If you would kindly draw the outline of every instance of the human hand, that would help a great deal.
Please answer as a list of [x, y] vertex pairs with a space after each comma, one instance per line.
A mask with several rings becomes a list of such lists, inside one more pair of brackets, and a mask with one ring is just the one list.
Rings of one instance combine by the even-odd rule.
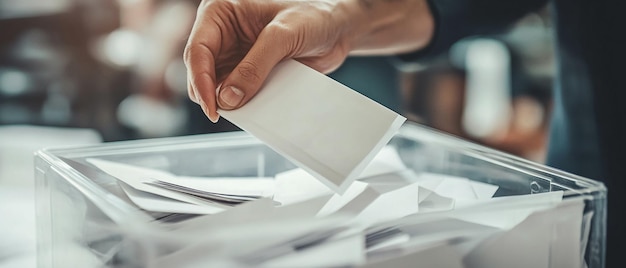
[[413, 50], [424, 46], [430, 38], [432, 30], [432, 18], [424, 0], [315, 0], [311, 1], [259, 0], [204, 0], [198, 9], [196, 20], [185, 50], [184, 57], [188, 72], [188, 89], [191, 100], [199, 104], [211, 121], [216, 122], [219, 118], [217, 107], [227, 110], [239, 108], [255, 95], [274, 66], [285, 58], [293, 58], [310, 67], [326, 74], [340, 66], [350, 52], [362, 53], [395, 53]]

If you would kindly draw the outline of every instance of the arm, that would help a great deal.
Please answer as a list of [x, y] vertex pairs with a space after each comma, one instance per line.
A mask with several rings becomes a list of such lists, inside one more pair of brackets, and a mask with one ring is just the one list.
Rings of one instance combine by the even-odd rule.
[[217, 108], [228, 109], [238, 108], [254, 96], [273, 67], [283, 59], [294, 58], [319, 71], [327, 73], [337, 68], [351, 52], [358, 54], [389, 54], [406, 52], [422, 48], [428, 43], [432, 34], [433, 22], [425, 0], [317, 0], [313, 1], [295, 0], [290, 1], [280, 0], [205, 0], [199, 7], [195, 23], [184, 53], [185, 62], [188, 69], [189, 93], [191, 99], [200, 104], [207, 116], [214, 122], [218, 119]]
[[348, 55], [395, 54], [422, 50], [428, 45], [426, 51], [435, 52], [443, 49], [464, 36], [489, 32], [513, 21], [532, 9], [540, 8], [546, 0], [505, 1], [501, 0], [428, 0], [355, 0], [204, 0], [198, 9], [196, 20], [185, 50], [185, 62], [188, 68], [189, 94], [191, 99], [199, 104], [207, 116], [214, 122], [219, 118], [217, 111], [218, 106], [223, 109], [235, 109], [243, 105], [255, 95], [270, 72], [277, 63], [287, 58], [293, 58], [321, 72], [327, 73], [337, 68]]

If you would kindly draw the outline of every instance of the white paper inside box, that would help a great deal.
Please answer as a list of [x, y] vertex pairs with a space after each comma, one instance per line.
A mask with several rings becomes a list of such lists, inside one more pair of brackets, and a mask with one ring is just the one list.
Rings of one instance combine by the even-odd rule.
[[454, 138], [412, 123], [405, 123], [386, 146], [379, 152], [343, 194], [337, 194], [314, 176], [247, 134], [239, 132], [103, 144], [89, 147], [42, 150], [36, 154], [37, 193], [38, 267], [244, 267], [248, 266], [275, 267], [381, 266], [402, 267], [418, 263], [434, 267], [604, 267], [606, 191], [601, 183], [569, 174]]

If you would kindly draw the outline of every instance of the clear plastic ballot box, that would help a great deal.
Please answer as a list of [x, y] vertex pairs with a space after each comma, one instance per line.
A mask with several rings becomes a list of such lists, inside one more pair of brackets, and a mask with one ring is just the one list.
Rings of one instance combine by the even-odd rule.
[[[117, 179], [95, 167], [88, 161], [95, 158], [164, 171], [180, 176], [271, 178], [282, 172], [293, 170], [296, 166], [244, 131], [179, 137], [106, 143], [87, 147], [43, 149], [35, 154], [38, 267], [171, 267], [171, 263], [155, 261], [176, 253], [184, 243], [167, 243], [174, 240], [180, 242], [183, 238], [170, 232], [167, 224], [181, 224], [198, 216], [192, 214], [157, 212], [142, 209], [130, 199]], [[516, 196], [539, 196], [561, 191], [563, 201], [580, 198], [583, 208], [575, 218], [584, 222], [575, 226], [576, 236], [559, 236], [554, 234], [562, 230], [558, 225], [548, 230], [548, 241], [575, 239], [574, 244], [580, 246], [580, 253], [570, 258], [581, 258], [572, 263], [593, 268], [604, 267], [606, 227], [606, 188], [602, 183], [554, 169], [450, 136], [413, 123], [406, 123], [386, 146], [395, 149], [403, 165], [414, 174], [433, 174], [465, 178], [469, 180], [497, 186], [493, 198]], [[207, 267], [197, 260], [188, 266], [186, 261], [192, 262], [195, 256], [220, 256], [221, 248], [216, 244], [176, 259], [177, 267]], [[565, 267], [555, 261], [555, 250], [538, 241], [534, 248], [546, 253], [547, 267]], [[253, 262], [206, 262], [213, 267], [252, 266], [265, 266], [255, 258]], [[499, 254], [508, 267], [517, 267], [518, 258], [528, 259], [527, 252], [518, 252], [521, 256]], [[220, 225], [197, 229], [197, 236], [219, 229]], [[356, 265], [348, 264], [340, 266], [371, 266], [367, 258]], [[314, 263], [301, 263], [302, 267], [327, 265]], [[407, 266], [406, 264], [387, 264], [383, 261], [373, 267], [386, 265]], [[459, 267], [473, 267], [466, 261]], [[506, 199], [496, 205], [506, 205]], [[431, 259], [438, 254], [427, 254]], [[242, 245], [250, 245], [244, 239]]]

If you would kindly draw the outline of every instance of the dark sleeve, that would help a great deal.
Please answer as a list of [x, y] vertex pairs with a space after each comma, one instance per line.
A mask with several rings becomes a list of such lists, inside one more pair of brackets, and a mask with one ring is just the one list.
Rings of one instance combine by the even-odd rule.
[[429, 55], [438, 54], [445, 51], [453, 44], [457, 41], [465, 37], [477, 35], [492, 34], [500, 32], [506, 29], [513, 23], [531, 11], [535, 11], [543, 7], [547, 2], [547, 0], [427, 0], [435, 21], [435, 32], [428, 46], [424, 49], [411, 53], [399, 55], [402, 60], [410, 60]]

